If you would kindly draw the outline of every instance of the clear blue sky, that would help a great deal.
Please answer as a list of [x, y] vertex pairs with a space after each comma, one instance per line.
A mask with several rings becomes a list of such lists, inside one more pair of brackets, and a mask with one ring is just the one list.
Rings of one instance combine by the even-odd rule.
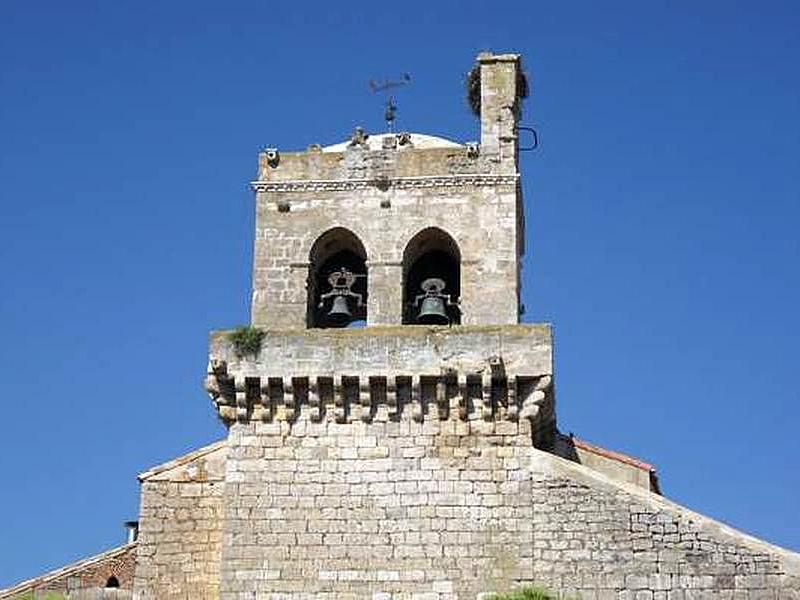
[[344, 140], [358, 123], [373, 131], [382, 129], [380, 100], [368, 93], [367, 79], [411, 73], [414, 83], [399, 94], [401, 128], [466, 141], [478, 138], [477, 124], [465, 106], [462, 78], [481, 49], [521, 52], [534, 87], [523, 120], [540, 131], [541, 149], [522, 158], [529, 241], [524, 270], [525, 320], [555, 323], [559, 424], [582, 438], [656, 463], [666, 495], [685, 505], [781, 545], [800, 551], [798, 343], [800, 339], [800, 68], [800, 9], [796, 2], [441, 2], [7, 2], [0, 5], [0, 290], [0, 364], [4, 410], [0, 425], [0, 587], [123, 542], [122, 522], [138, 515], [138, 472], [225, 435], [202, 388], [209, 330], [243, 324], [248, 318], [254, 198], [246, 185], [255, 175], [257, 150], [267, 145], [292, 150]]

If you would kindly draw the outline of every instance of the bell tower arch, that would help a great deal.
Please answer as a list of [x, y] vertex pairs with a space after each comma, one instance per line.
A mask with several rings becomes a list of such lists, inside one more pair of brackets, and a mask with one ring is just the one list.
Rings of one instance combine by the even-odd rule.
[[308, 262], [307, 301], [307, 328], [347, 327], [357, 323], [365, 323], [367, 318], [367, 307], [368, 287], [366, 261], [367, 257], [366, 251], [360, 240], [350, 231], [339, 226], [324, 232], [312, 245]]
[[461, 323], [460, 295], [461, 285], [461, 255], [458, 245], [448, 233], [437, 227], [429, 227], [416, 234], [408, 243], [403, 254], [403, 324], [456, 325]]

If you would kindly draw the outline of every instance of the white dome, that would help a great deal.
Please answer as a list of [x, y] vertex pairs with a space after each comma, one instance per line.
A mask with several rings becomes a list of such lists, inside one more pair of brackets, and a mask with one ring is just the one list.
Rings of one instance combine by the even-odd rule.
[[[439, 148], [456, 148], [461, 147], [461, 144], [439, 137], [428, 135], [415, 133], [411, 133], [411, 145], [416, 149]], [[367, 140], [367, 145], [369, 150], [377, 150], [382, 149], [383, 139], [397, 135], [396, 133], [384, 133], [380, 134], [370, 134]], [[322, 152], [343, 152], [351, 144], [349, 140], [332, 145], [323, 147]]]

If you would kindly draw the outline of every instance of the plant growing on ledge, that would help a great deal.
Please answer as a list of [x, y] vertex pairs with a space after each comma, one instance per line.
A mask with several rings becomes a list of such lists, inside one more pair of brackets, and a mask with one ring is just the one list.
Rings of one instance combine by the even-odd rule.
[[488, 597], [487, 600], [556, 600], [557, 596], [541, 588], [527, 587], [527, 586], [511, 592], [499, 594], [494, 594]]
[[243, 326], [237, 328], [228, 334], [229, 339], [233, 345], [235, 353], [240, 357], [248, 355], [256, 355], [260, 351], [262, 341], [264, 336], [264, 332], [251, 326]]

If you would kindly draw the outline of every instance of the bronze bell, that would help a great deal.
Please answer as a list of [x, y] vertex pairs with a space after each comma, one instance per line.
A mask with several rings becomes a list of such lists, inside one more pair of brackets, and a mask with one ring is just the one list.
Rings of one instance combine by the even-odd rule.
[[442, 293], [446, 286], [444, 280], [437, 278], [428, 278], [422, 282], [420, 286], [424, 293], [417, 296], [414, 302], [414, 305], [420, 304], [420, 310], [417, 319], [418, 323], [429, 325], [450, 325], [450, 319], [446, 311], [446, 304], [452, 304], [449, 294]]
[[347, 298], [342, 295], [335, 295], [333, 299], [331, 307], [327, 314], [327, 318], [333, 322], [342, 325], [349, 323], [352, 318], [352, 314], [348, 305]]
[[418, 322], [422, 324], [441, 325], [446, 325], [450, 323], [450, 320], [446, 314], [444, 300], [442, 297], [434, 297], [430, 296], [424, 298], [421, 303], [420, 311], [418, 317]]
[[352, 288], [358, 278], [366, 275], [353, 273], [343, 266], [342, 268], [329, 272], [328, 281], [332, 289], [321, 295], [318, 308], [322, 309], [327, 303], [327, 299], [331, 297], [331, 307], [322, 320], [328, 322], [323, 326], [342, 327], [346, 326], [353, 321], [353, 315], [350, 309], [350, 297], [356, 301], [356, 311], [364, 306], [362, 294], [353, 292]]

